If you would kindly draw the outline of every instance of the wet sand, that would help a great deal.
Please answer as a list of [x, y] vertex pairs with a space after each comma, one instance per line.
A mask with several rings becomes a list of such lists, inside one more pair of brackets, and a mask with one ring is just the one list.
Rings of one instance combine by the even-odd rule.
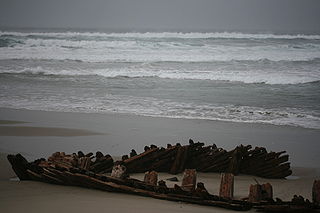
[[[4, 132], [0, 136], [0, 152], [18, 152], [22, 153], [30, 160], [41, 157], [46, 157], [57, 151], [63, 151], [67, 153], [72, 153], [81, 150], [84, 152], [95, 152], [99, 150], [106, 154], [110, 154], [114, 156], [120, 156], [130, 153], [131, 149], [135, 149], [138, 153], [143, 151], [143, 146], [153, 144], [166, 147], [167, 143], [174, 144], [178, 142], [182, 144], [188, 143], [189, 138], [203, 142], [207, 145], [214, 143], [219, 147], [230, 150], [241, 144], [256, 146], [264, 146], [270, 151], [279, 151], [286, 150], [289, 155], [292, 165], [298, 167], [319, 167], [320, 157], [317, 150], [320, 150], [320, 130], [286, 126], [279, 126], [263, 124], [238, 123], [202, 120], [163, 118], [158, 118], [121, 114], [101, 114], [89, 113], [51, 112], [27, 110], [19, 110], [0, 108], [0, 120], [18, 121], [26, 123], [6, 125], [0, 125], [0, 129], [10, 126], [11, 130], [10, 137], [8, 131]], [[65, 137], [70, 135], [74, 137]]]
[[81, 136], [98, 135], [102, 133], [96, 133], [96, 132], [78, 129], [64, 128], [53, 128], [43, 127], [23, 126], [0, 126], [0, 136], [29, 136], [27, 137], [34, 136], [32, 137], [39, 136], [57, 136], [64, 137]]

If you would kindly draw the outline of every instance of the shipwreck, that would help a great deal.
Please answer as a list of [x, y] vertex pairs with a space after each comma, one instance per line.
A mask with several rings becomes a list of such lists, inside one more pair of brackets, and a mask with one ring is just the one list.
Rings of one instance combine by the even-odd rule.
[[[234, 175], [246, 174], [269, 178], [284, 178], [292, 174], [288, 156], [285, 151], [277, 152], [268, 152], [264, 147], [257, 147], [253, 149], [250, 145], [245, 146], [241, 145], [230, 151], [219, 148], [214, 144], [207, 146], [200, 142], [195, 143], [191, 138], [188, 145], [182, 145], [178, 143], [174, 145], [168, 144], [166, 148], [151, 145], [144, 148], [144, 152], [138, 154], [133, 149], [129, 155], [124, 155], [121, 160], [115, 161], [109, 154], [105, 155], [99, 151], [94, 154], [81, 152], [70, 154], [59, 152], [54, 153], [47, 159], [41, 158], [29, 163], [21, 154], [13, 155], [8, 155], [8, 159], [20, 180], [34, 180], [54, 184], [78, 186], [111, 192], [126, 193], [166, 200], [183, 202], [201, 205], [212, 206], [241, 211], [246, 211], [253, 208], [263, 212], [320, 212], [320, 180], [315, 180], [313, 187], [312, 202], [300, 196], [294, 195], [291, 201], [283, 201], [277, 198], [273, 199], [273, 190], [271, 184], [267, 183], [262, 184], [258, 183], [250, 186], [248, 197], [240, 200], [234, 200], [233, 193]], [[221, 179], [219, 195], [214, 195], [209, 193], [202, 182], [197, 182], [197, 172], [214, 172], [221, 173]], [[158, 180], [158, 172], [164, 172], [174, 174], [183, 172], [183, 178], [181, 186], [176, 184], [169, 188], [164, 180]], [[130, 173], [140, 173], [145, 172], [144, 180], [138, 180], [130, 177]]]

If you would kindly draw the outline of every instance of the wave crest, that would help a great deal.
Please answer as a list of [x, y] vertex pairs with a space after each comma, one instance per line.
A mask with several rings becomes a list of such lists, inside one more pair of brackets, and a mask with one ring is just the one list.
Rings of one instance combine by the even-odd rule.
[[178, 69], [168, 70], [155, 70], [149, 67], [151, 65], [136, 65], [132, 67], [118, 68], [86, 69], [88, 68], [80, 69], [58, 69], [47, 67], [43, 67], [41, 66], [8, 70], [9, 69], [0, 70], [1, 75], [2, 74], [41, 75], [54, 76], [71, 76], [75, 77], [88, 76], [100, 76], [108, 78], [148, 78], [153, 77], [166, 79], [189, 80], [204, 80], [221, 81], [238, 82], [250, 84], [262, 83], [271, 85], [276, 84], [299, 84], [319, 82], [320, 80], [320, 74], [316, 73], [313, 75], [309, 75], [301, 73], [291, 74], [293, 73], [280, 73], [275, 71], [261, 72], [253, 70], [246, 71], [226, 70], [222, 71], [216, 70], [182, 70]]
[[37, 32], [20, 32], [0, 31], [0, 36], [31, 36], [36, 37], [34, 36], [59, 37], [57, 38], [66, 37], [75, 37], [79, 36], [92, 37], [106, 37], [139, 38], [192, 38], [205, 39], [216, 38], [239, 39], [309, 39], [318, 40], [320, 39], [320, 35], [312, 34], [309, 35], [305, 34], [283, 34], [261, 33], [252, 33], [230, 32], [190, 32], [186, 33], [180, 32], [149, 32], [141, 33], [137, 32], [115, 33], [91, 32]]

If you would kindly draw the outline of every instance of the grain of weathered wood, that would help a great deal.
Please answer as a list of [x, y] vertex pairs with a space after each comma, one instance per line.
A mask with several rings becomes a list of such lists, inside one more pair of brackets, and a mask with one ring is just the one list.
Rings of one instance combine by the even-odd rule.
[[320, 180], [315, 180], [313, 184], [312, 191], [312, 198], [313, 202], [319, 205], [320, 205]]
[[231, 173], [222, 173], [221, 176], [221, 180], [220, 187], [219, 196], [228, 199], [233, 199], [234, 187], [234, 175]]
[[195, 189], [196, 184], [197, 174], [195, 169], [186, 169], [183, 174], [182, 185], [182, 189], [188, 191], [194, 191]]
[[152, 171], [148, 172], [150, 171], [146, 172], [144, 178], [144, 182], [146, 182], [148, 184], [156, 186], [158, 181], [158, 173], [154, 171]]
[[260, 184], [256, 184], [254, 185], [250, 185], [249, 194], [249, 202], [260, 202], [262, 197], [262, 191], [261, 186]]

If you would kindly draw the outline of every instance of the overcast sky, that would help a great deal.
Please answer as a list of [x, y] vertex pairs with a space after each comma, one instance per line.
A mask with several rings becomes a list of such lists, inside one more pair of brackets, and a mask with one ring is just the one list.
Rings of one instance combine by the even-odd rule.
[[237, 31], [241, 30], [276, 31], [293, 31], [320, 32], [320, 0], [0, 0], [0, 26], [4, 27], [67, 28], [96, 28], [141, 30], [145, 29], [160, 30], [187, 30], [191, 31], [210, 30], [232, 30]]

